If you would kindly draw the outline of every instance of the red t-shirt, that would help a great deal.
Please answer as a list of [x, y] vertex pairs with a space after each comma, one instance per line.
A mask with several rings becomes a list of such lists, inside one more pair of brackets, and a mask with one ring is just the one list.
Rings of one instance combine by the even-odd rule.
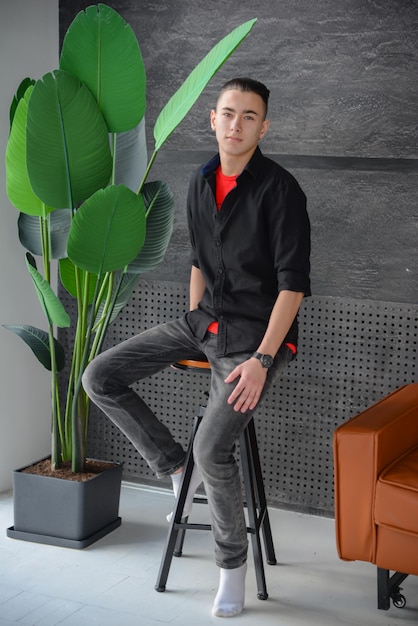
[[232, 189], [236, 187], [236, 181], [237, 175], [232, 176], [228, 176], [224, 175], [220, 166], [216, 170], [216, 202], [218, 210], [219, 211], [224, 200], [226, 196]]

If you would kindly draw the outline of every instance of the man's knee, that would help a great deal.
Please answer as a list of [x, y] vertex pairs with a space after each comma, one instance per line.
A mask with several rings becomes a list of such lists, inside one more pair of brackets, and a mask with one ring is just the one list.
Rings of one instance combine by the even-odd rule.
[[101, 396], [104, 392], [104, 386], [103, 384], [104, 378], [100, 370], [101, 370], [100, 364], [98, 359], [96, 358], [88, 365], [84, 372], [82, 377], [82, 381], [83, 387], [89, 397], [93, 398], [96, 396]]
[[227, 451], [225, 451], [221, 441], [212, 435], [210, 438], [201, 426], [198, 430], [195, 437], [193, 445], [193, 450], [194, 460], [203, 474], [211, 474], [214, 466], [223, 464], [228, 459], [229, 455]]
[[208, 468], [210, 467], [213, 462], [213, 449], [209, 442], [205, 442], [203, 437], [199, 436], [202, 431], [198, 430], [193, 443], [193, 453], [194, 459], [199, 468], [204, 472]]

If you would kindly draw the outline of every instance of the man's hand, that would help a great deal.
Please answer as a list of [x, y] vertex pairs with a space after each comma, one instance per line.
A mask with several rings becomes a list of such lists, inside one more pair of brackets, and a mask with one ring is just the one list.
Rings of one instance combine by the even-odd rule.
[[256, 406], [258, 402], [266, 380], [268, 370], [262, 367], [260, 361], [254, 358], [250, 358], [239, 365], [227, 376], [224, 383], [231, 383], [239, 377], [240, 378], [234, 390], [228, 398], [228, 404], [234, 404], [234, 410], [244, 413], [248, 410], [253, 410]]

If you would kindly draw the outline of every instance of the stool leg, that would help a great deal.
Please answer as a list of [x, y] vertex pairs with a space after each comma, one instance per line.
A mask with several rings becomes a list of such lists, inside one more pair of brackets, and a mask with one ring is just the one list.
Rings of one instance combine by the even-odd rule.
[[242, 434], [240, 440], [241, 459], [249, 523], [249, 531], [251, 535], [252, 547], [258, 591], [258, 598], [264, 600], [268, 598], [260, 537], [260, 526], [263, 531], [264, 543], [269, 564], [276, 564], [274, 549], [266, 502], [254, 424], [252, 419]]
[[257, 596], [261, 599], [267, 599], [268, 595], [266, 585], [259, 530], [257, 520], [257, 509], [255, 497], [254, 482], [254, 476], [252, 471], [250, 455], [250, 445], [248, 439], [248, 432], [246, 428], [240, 439], [240, 444], [241, 460], [248, 516], [249, 526], [248, 530], [251, 536], [251, 540], [255, 570], [258, 591]]
[[247, 426], [249, 447], [251, 448], [251, 457], [258, 504], [260, 513], [259, 514], [262, 518], [263, 537], [266, 555], [266, 560], [269, 565], [276, 565], [277, 563], [273, 541], [268, 509], [266, 499], [263, 479], [260, 459], [256, 435], [254, 420], [251, 420], [250, 424]]
[[[183, 470], [183, 477], [169, 529], [165, 548], [163, 554], [155, 588], [158, 592], [164, 592], [166, 588], [166, 584], [173, 556], [181, 556], [185, 533], [185, 528], [182, 528], [182, 514], [189, 487], [194, 464], [193, 455], [193, 441], [203, 416], [203, 410], [195, 418], [191, 436], [189, 442], [186, 458]], [[188, 523], [186, 517], [184, 523]]]
[[[185, 529], [181, 527], [178, 531], [177, 538], [174, 549], [173, 556], [176, 557], [181, 557], [183, 553], [183, 548], [185, 536]], [[188, 517], [184, 517], [186, 518], [181, 518], [182, 522], [187, 523], [188, 521]]]

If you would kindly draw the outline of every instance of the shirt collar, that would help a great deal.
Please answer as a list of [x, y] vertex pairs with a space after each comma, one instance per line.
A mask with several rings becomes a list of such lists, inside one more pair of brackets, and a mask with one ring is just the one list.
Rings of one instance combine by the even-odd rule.
[[[237, 178], [238, 179], [244, 172], [248, 172], [254, 178], [256, 178], [262, 166], [263, 155], [259, 147], [257, 147], [249, 162], [248, 162], [243, 171]], [[208, 177], [216, 171], [220, 164], [220, 158], [219, 153], [213, 157], [205, 164], [201, 167], [201, 172], [203, 176]]]

